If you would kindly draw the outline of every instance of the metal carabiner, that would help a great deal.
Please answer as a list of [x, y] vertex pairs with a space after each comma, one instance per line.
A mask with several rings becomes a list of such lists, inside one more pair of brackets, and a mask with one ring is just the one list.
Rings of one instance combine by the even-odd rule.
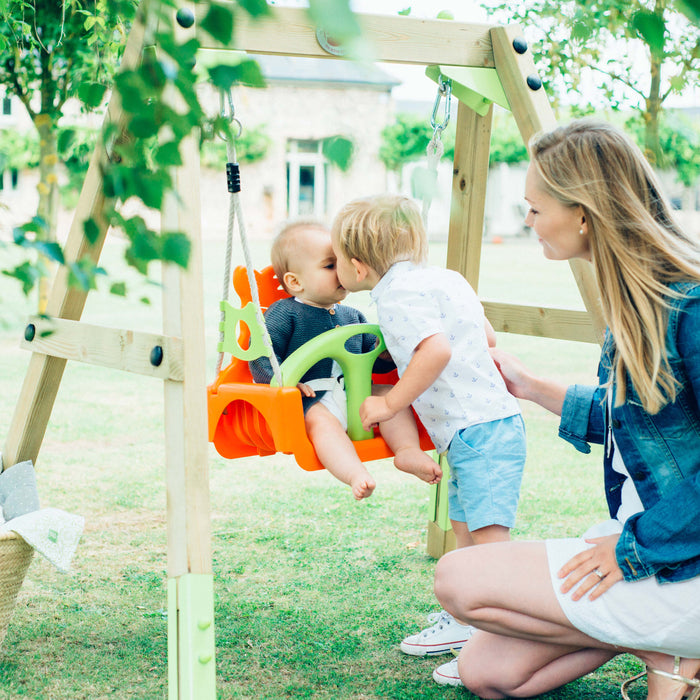
[[[443, 131], [447, 126], [449, 122], [451, 114], [451, 80], [443, 77], [441, 73], [439, 79], [438, 88], [431, 118], [430, 123], [433, 130], [433, 136]], [[441, 100], [445, 99], [443, 118], [441, 123], [436, 122]]]
[[[222, 89], [219, 91], [220, 101], [220, 114], [221, 118], [227, 121], [231, 124], [237, 124], [237, 133], [232, 134], [234, 139], [238, 139], [241, 135], [242, 131], [242, 125], [235, 115], [235, 108], [230, 87], [227, 92]], [[218, 134], [223, 140], [227, 140], [227, 135], [220, 132]], [[226, 100], [228, 103], [228, 114], [226, 110]]]

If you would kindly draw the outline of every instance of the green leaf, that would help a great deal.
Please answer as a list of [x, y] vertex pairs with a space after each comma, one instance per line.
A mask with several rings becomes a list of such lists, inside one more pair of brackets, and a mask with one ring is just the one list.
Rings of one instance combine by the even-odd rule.
[[352, 40], [360, 37], [362, 33], [361, 28], [354, 14], [350, 8], [349, 0], [309, 0], [309, 13], [314, 23], [336, 41], [341, 44], [345, 44]]
[[398, 15], [403, 16], [409, 16], [411, 12], [411, 7], [407, 7], [407, 8], [398, 11]]
[[254, 87], [264, 87], [266, 83], [259, 66], [254, 60], [245, 60], [237, 64], [231, 65], [219, 64], [208, 69], [209, 75], [214, 86], [222, 90], [229, 90], [233, 84], [242, 84]]
[[581, 42], [586, 41], [590, 38], [592, 34], [592, 30], [585, 22], [579, 21], [575, 21], [572, 26], [571, 31], [571, 36], [572, 40]]
[[93, 218], [88, 218], [83, 223], [83, 229], [84, 235], [90, 244], [95, 244], [98, 239], [100, 235], [100, 231], [98, 226], [96, 222]]
[[222, 6], [212, 3], [209, 7], [207, 14], [200, 24], [200, 28], [206, 31], [216, 40], [224, 46], [230, 44], [233, 34], [233, 13], [231, 8]]
[[41, 255], [60, 264], [64, 264], [65, 260], [62, 249], [59, 244], [55, 242], [35, 241], [32, 245]]
[[14, 242], [20, 245], [25, 245], [26, 237], [25, 233], [34, 233], [41, 237], [46, 237], [48, 230], [47, 222], [40, 216], [34, 216], [31, 220], [16, 228], [13, 231]]
[[21, 284], [24, 295], [27, 296], [31, 291], [35, 285], [37, 280], [42, 276], [38, 268], [28, 262], [27, 261], [11, 270], [2, 270], [2, 274], [18, 280]]
[[700, 0], [679, 0], [678, 3], [679, 9], [692, 21], [696, 24], [700, 25]]
[[158, 134], [160, 126], [154, 119], [152, 114], [146, 114], [141, 115], [137, 114], [133, 117], [129, 124], [129, 131], [134, 137], [144, 139], [152, 137]]
[[71, 263], [67, 266], [69, 270], [69, 286], [77, 287], [84, 291], [88, 291], [95, 288], [94, 276], [91, 275], [89, 270], [85, 270], [79, 263]]
[[164, 167], [178, 166], [182, 165], [182, 161], [177, 142], [168, 142], [161, 145], [158, 149], [155, 155], [155, 159], [158, 164]]
[[138, 114], [149, 96], [149, 92], [136, 72], [132, 71], [125, 71], [115, 76], [115, 85], [120, 95], [122, 101], [122, 105], [125, 110], [133, 114]]
[[632, 25], [639, 35], [649, 46], [653, 53], [658, 53], [663, 52], [666, 28], [664, 20], [657, 14], [644, 10], [638, 10], [632, 17]]
[[117, 296], [126, 297], [127, 292], [127, 288], [125, 282], [114, 282], [110, 287], [110, 293]]
[[57, 152], [63, 155], [66, 154], [76, 141], [76, 130], [72, 128], [67, 128], [60, 131], [57, 141]]
[[266, 0], [238, 0], [238, 4], [252, 17], [256, 18], [272, 14]]
[[191, 243], [186, 234], [180, 232], [164, 233], [162, 239], [163, 246], [162, 249], [162, 260], [174, 263], [186, 269], [188, 264], [191, 248]]
[[139, 74], [144, 84], [150, 87], [157, 94], [161, 93], [167, 82], [166, 68], [162, 63], [156, 60], [151, 59], [142, 63], [139, 69]]
[[350, 168], [354, 154], [354, 143], [348, 138], [341, 136], [335, 136], [323, 140], [322, 149], [323, 154], [330, 162], [338, 167], [341, 171], [345, 172]]
[[106, 85], [94, 82], [87, 82], [85, 83], [81, 83], [78, 89], [78, 95], [81, 101], [89, 108], [96, 108], [101, 105], [107, 89]]

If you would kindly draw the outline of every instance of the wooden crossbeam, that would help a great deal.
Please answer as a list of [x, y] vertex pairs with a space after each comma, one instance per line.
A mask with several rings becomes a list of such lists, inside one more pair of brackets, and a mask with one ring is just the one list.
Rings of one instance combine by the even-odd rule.
[[35, 316], [29, 319], [24, 339], [20, 345], [25, 349], [48, 356], [86, 363], [174, 381], [183, 381], [183, 351], [181, 338], [129, 330], [109, 328], [70, 320]]
[[494, 302], [483, 300], [483, 304], [486, 315], [496, 331], [500, 331], [519, 334], [592, 343], [598, 343], [599, 339], [591, 322], [589, 313], [584, 311], [538, 306], [531, 306]]
[[[447, 65], [494, 67], [494, 60], [489, 31], [495, 24], [468, 24], [439, 20], [427, 20], [400, 16], [356, 15], [372, 52], [371, 60], [421, 65], [439, 63]], [[336, 58], [321, 47], [316, 36], [316, 31], [305, 9], [273, 7], [271, 17], [251, 19], [245, 12], [236, 12], [235, 48], [252, 53]], [[197, 36], [203, 48], [221, 49], [206, 32], [200, 32]], [[197, 3], [198, 24], [207, 13], [207, 4]]]

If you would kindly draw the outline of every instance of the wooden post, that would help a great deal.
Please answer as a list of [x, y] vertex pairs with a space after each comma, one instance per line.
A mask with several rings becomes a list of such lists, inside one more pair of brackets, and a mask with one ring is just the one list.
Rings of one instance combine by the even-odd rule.
[[[208, 437], [203, 286], [201, 240], [200, 167], [197, 134], [191, 134], [180, 145], [183, 165], [173, 171], [174, 189], [164, 200], [162, 215], [162, 231], [184, 231], [192, 242], [187, 270], [172, 264], [163, 264], [163, 331], [165, 335], [182, 338], [183, 351], [183, 381], [164, 380], [168, 542], [168, 629], [169, 700], [208, 700], [216, 696], [215, 669], [214, 603], [211, 544], [208, 457]], [[184, 112], [188, 107], [173, 87], [166, 96], [175, 111]], [[195, 34], [193, 28], [177, 32], [183, 40]]]
[[460, 102], [458, 107], [458, 111], [453, 169], [453, 179], [446, 265], [451, 269], [458, 271], [465, 277], [475, 291], [478, 291], [480, 261], [483, 235], [484, 217], [493, 107], [483, 117]]
[[[483, 229], [493, 107], [490, 107], [486, 115], [481, 116], [459, 101], [458, 108], [453, 173], [453, 180], [446, 266], [462, 274], [477, 292], [478, 286]], [[441, 483], [431, 487], [431, 505], [427, 536], [427, 551], [430, 556], [438, 558], [455, 547], [455, 539], [447, 515], [447, 479], [444, 475]], [[447, 470], [446, 460], [442, 459], [443, 471]]]

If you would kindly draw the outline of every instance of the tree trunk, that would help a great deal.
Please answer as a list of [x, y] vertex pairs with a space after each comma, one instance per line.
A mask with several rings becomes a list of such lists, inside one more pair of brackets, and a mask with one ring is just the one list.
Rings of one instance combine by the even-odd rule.
[[[661, 86], [661, 71], [664, 58], [663, 46], [659, 47], [650, 46], [650, 87], [646, 103], [646, 109], [644, 115], [644, 138], [645, 154], [651, 164], [657, 167], [663, 167], [663, 156], [660, 144], [659, 129], [659, 123], [662, 109]], [[657, 0], [653, 12], [665, 23], [664, 13], [665, 9], [665, 0]]]
[[[39, 166], [40, 180], [37, 186], [39, 194], [39, 201], [37, 213], [45, 222], [44, 241], [56, 241], [58, 206], [59, 202], [57, 180], [57, 141], [56, 126], [53, 120], [46, 114], [38, 114], [35, 119], [35, 123], [40, 139], [40, 162]], [[45, 312], [52, 269], [52, 262], [40, 255], [40, 262], [47, 270], [50, 276], [41, 276], [38, 285], [38, 310], [40, 314]]]

